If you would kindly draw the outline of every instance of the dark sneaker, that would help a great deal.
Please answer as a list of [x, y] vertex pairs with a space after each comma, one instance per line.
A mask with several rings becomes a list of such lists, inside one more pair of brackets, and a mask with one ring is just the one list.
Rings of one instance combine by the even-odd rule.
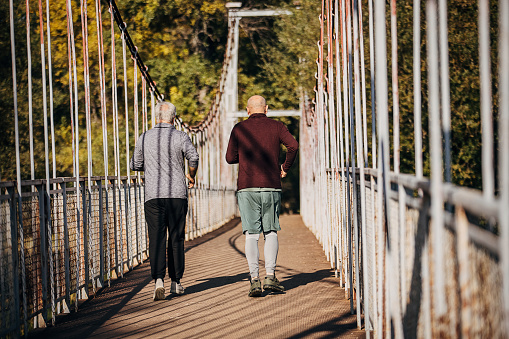
[[251, 286], [249, 292], [249, 297], [257, 297], [261, 296], [262, 292], [261, 282], [260, 279], [253, 279], [251, 282]]
[[280, 283], [278, 279], [274, 276], [267, 276], [264, 278], [263, 289], [266, 290], [276, 292], [282, 292], [285, 290], [283, 286]]

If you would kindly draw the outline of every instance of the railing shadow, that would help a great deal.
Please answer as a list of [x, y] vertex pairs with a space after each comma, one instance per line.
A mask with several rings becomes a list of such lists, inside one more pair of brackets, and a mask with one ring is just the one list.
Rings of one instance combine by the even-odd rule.
[[87, 338], [107, 321], [115, 315], [148, 284], [152, 281], [149, 273], [150, 269], [148, 262], [124, 275], [124, 277], [113, 280], [111, 286], [101, 289], [94, 298], [89, 299], [81, 304], [79, 311], [58, 315], [56, 320], [57, 326], [40, 329], [35, 329], [28, 333], [28, 338], [69, 338], [71, 332], [74, 339]]
[[422, 258], [423, 252], [426, 248], [425, 245], [428, 240], [429, 224], [429, 219], [430, 197], [426, 194], [422, 200], [422, 207], [420, 210], [417, 227], [417, 231], [415, 234], [415, 251], [410, 289], [409, 294], [409, 299], [403, 317], [404, 336], [407, 338], [416, 338], [417, 336], [419, 313], [421, 308], [422, 298]]

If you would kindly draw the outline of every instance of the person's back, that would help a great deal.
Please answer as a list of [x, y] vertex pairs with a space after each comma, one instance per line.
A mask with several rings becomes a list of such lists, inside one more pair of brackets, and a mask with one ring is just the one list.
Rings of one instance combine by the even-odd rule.
[[175, 129], [174, 125], [167, 123], [159, 123], [153, 128], [147, 131], [141, 135], [138, 141], [141, 145], [143, 154], [144, 168], [140, 168], [139, 163], [134, 163], [132, 167], [136, 170], [145, 170], [145, 201], [157, 198], [174, 198], [187, 199], [187, 189], [184, 160], [187, 158], [193, 161], [198, 157], [193, 156], [195, 152], [194, 147], [187, 141], [188, 137], [186, 133]]
[[228, 148], [226, 156], [227, 163], [239, 163], [238, 184], [237, 190], [255, 187], [281, 189], [279, 158], [280, 144], [284, 144], [287, 148], [287, 160], [283, 166], [287, 165], [286, 171], [288, 171], [295, 158], [298, 144], [294, 138], [293, 138], [284, 124], [280, 122], [267, 117], [265, 113], [252, 113], [248, 119], [237, 124], [232, 131], [231, 136], [230, 143], [237, 143]]

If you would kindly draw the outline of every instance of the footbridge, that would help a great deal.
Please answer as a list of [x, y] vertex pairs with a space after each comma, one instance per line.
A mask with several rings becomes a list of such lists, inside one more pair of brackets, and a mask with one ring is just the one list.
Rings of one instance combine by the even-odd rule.
[[[478, 49], [467, 60], [478, 68], [478, 94], [468, 99], [480, 102], [480, 138], [476, 142], [483, 156], [474, 160], [480, 164], [481, 189], [457, 185], [452, 170], [463, 165], [455, 163], [451, 119], [465, 108], [452, 106], [451, 87], [458, 79], [450, 76], [451, 36], [448, 24], [461, 19], [448, 13], [451, 3], [444, 0], [418, 0], [402, 5], [393, 0], [322, 0], [319, 18], [319, 39], [316, 44], [316, 86], [313, 91], [302, 88], [299, 109], [268, 113], [299, 117], [300, 215], [283, 215], [278, 274], [288, 291], [283, 295], [265, 294], [258, 299], [247, 298], [248, 278], [235, 195], [237, 167], [225, 164], [224, 156], [230, 130], [242, 115], [238, 101], [237, 74], [240, 19], [256, 15], [290, 15], [301, 9], [269, 10], [243, 9], [241, 3], [227, 3], [229, 29], [223, 66], [212, 107], [201, 122], [192, 126], [178, 118], [175, 125], [189, 135], [201, 155], [196, 187], [190, 190], [186, 232], [186, 294], [156, 303], [151, 301], [152, 286], [149, 277], [148, 239], [143, 207], [144, 175], [128, 171], [128, 162], [138, 136], [154, 125], [154, 105], [164, 99], [128, 30], [128, 19], [114, 0], [95, 1], [39, 0], [37, 8], [10, 0], [1, 24], [10, 40], [10, 63], [1, 64], [4, 70], [10, 67], [12, 88], [1, 87], [2, 95], [12, 97], [9, 117], [1, 123], [10, 126], [12, 140], [1, 148], [11, 154], [13, 174], [0, 173], [0, 337], [237, 337], [258, 335], [282, 338], [324, 337], [429, 338], [509, 338], [509, 0], [475, 2]], [[72, 145], [72, 177], [58, 177], [53, 103], [55, 95], [65, 95], [69, 103], [67, 142]], [[413, 42], [412, 67], [403, 77], [397, 43]], [[39, 26], [41, 70], [32, 70], [32, 25]], [[44, 177], [35, 177], [35, 152], [44, 149]], [[100, 98], [91, 98], [90, 77], [98, 78]], [[55, 48], [66, 48], [68, 60], [55, 60], [51, 52]], [[36, 118], [44, 126], [43, 140], [33, 137]], [[412, 21], [397, 22], [402, 10], [413, 12]], [[101, 163], [91, 161], [97, 145], [102, 145]], [[67, 93], [53, 89], [56, 79], [68, 85]], [[400, 101], [401, 91], [413, 91], [412, 102]], [[397, 34], [404, 24], [413, 27], [411, 36]], [[64, 62], [66, 72], [53, 72], [54, 62]], [[403, 133], [413, 134], [411, 145], [401, 143]], [[32, 91], [36, 76], [42, 91]], [[27, 56], [28, 64], [18, 62], [21, 54]], [[65, 20], [57, 31], [51, 25]], [[19, 37], [27, 35], [26, 44], [19, 43]], [[20, 94], [22, 82], [29, 91]]]

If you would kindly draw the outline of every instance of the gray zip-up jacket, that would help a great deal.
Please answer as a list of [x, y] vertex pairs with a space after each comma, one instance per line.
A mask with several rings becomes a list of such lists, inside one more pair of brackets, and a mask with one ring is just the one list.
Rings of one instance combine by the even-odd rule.
[[157, 198], [174, 198], [187, 199], [188, 195], [185, 173], [185, 167], [184, 158], [188, 160], [189, 166], [195, 168], [198, 166], [199, 156], [188, 135], [184, 132], [176, 130], [172, 124], [164, 123], [159, 123], [151, 129], [143, 133], [139, 138], [136, 144], [133, 156], [130, 160], [130, 168], [134, 171], [145, 171], [145, 202]]

